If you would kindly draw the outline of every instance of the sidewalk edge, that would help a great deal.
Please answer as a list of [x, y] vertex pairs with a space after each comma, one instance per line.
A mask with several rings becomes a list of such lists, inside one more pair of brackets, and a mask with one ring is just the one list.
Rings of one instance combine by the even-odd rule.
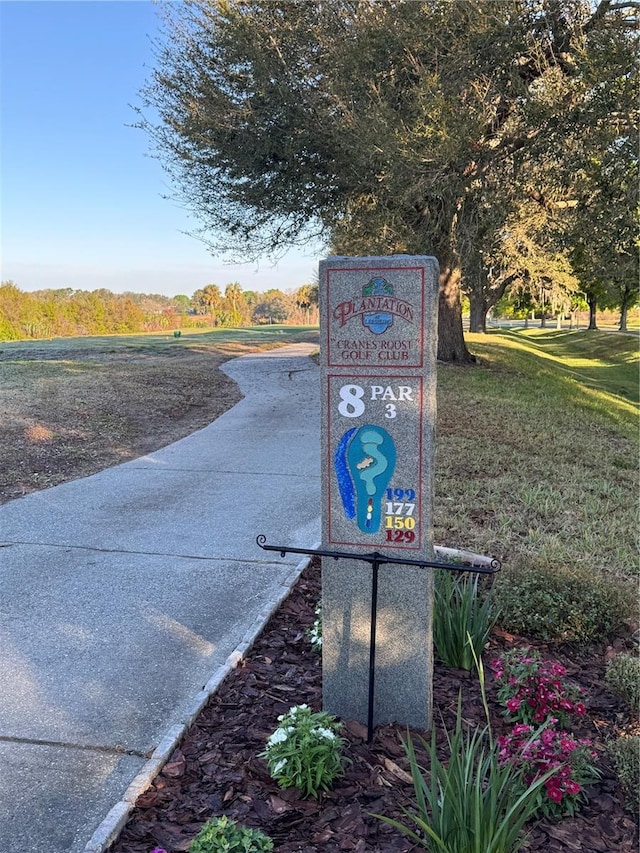
[[169, 728], [150, 757], [129, 785], [120, 801], [115, 804], [94, 832], [84, 849], [84, 853], [106, 853], [109, 846], [115, 842], [130, 816], [137, 799], [151, 784], [182, 739], [210, 697], [215, 693], [229, 673], [237, 667], [252, 648], [256, 640], [269, 620], [289, 594], [302, 571], [311, 563], [311, 556], [302, 559], [289, 573], [282, 582], [280, 592], [258, 616], [243, 639], [227, 658], [224, 664], [213, 673], [203, 688], [186, 706], [180, 720]]

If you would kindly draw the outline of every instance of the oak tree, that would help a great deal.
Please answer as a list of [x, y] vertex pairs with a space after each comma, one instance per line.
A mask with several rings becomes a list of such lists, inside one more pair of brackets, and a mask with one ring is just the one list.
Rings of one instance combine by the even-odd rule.
[[574, 74], [573, 53], [594, 32], [625, 15], [622, 2], [577, 0], [427, 0], [420, 2], [341, 0], [249, 2], [245, 0], [191, 0], [166, 6], [166, 39], [158, 45], [156, 69], [143, 92], [143, 107], [153, 107], [159, 119], [141, 117], [182, 198], [201, 220], [200, 236], [217, 250], [233, 250], [243, 258], [276, 251], [319, 233], [337, 254], [434, 254], [441, 264], [438, 357], [446, 361], [470, 361], [462, 333], [460, 290], [466, 260], [460, 244], [460, 230], [474, 193], [531, 151], [553, 123], [553, 112], [543, 110], [550, 79]]

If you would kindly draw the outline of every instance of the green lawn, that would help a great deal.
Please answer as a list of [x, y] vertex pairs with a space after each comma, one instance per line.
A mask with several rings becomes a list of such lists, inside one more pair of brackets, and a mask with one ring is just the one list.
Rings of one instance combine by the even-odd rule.
[[634, 336], [600, 332], [550, 331], [538, 329], [520, 330], [502, 332], [500, 336], [512, 347], [537, 356], [542, 369], [547, 368], [559, 378], [571, 380], [583, 387], [603, 394], [612, 402], [615, 397], [622, 405], [628, 400], [638, 405], [640, 388], [638, 370], [638, 338]]
[[638, 573], [638, 342], [633, 337], [594, 332], [553, 332], [545, 330], [518, 330], [466, 336], [470, 349], [480, 359], [477, 366], [466, 368], [438, 366], [438, 448], [436, 476], [435, 543], [491, 553], [514, 564], [530, 561], [628, 577]]
[[[438, 441], [434, 527], [436, 544], [493, 554], [510, 565], [533, 561], [589, 572], [604, 572], [626, 577], [638, 575], [638, 338], [601, 332], [576, 332], [519, 329], [467, 336], [469, 347], [479, 360], [474, 367], [438, 366]], [[0, 360], [7, 362], [57, 362], [67, 370], [88, 370], [96, 359], [148, 353], [154, 349], [165, 354], [186, 349], [198, 352], [219, 350], [229, 357], [254, 346], [267, 347], [301, 340], [318, 342], [318, 330], [307, 327], [263, 326], [251, 328], [185, 332], [177, 339], [172, 333], [1, 343]]]
[[39, 340], [0, 342], [0, 352], [7, 358], [19, 358], [22, 352], [30, 359], [33, 353], [41, 352], [46, 355], [52, 351], [63, 350], [71, 353], [75, 351], [107, 353], [111, 352], [166, 348], [192, 348], [230, 345], [268, 347], [278, 346], [293, 342], [318, 340], [318, 327], [273, 325], [261, 325], [261, 326], [233, 329], [221, 327], [208, 330], [183, 330], [179, 338], [174, 337], [173, 332], [123, 335], [88, 336]]

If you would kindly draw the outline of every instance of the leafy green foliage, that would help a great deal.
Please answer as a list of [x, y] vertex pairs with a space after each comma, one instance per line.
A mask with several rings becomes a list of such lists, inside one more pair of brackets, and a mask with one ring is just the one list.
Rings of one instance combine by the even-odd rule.
[[607, 750], [613, 764], [621, 786], [624, 792], [627, 808], [637, 814], [639, 810], [638, 791], [638, 780], [640, 776], [640, 734], [631, 736], [622, 736], [609, 743]]
[[515, 633], [548, 641], [590, 641], [605, 638], [630, 615], [633, 601], [626, 586], [612, 576], [595, 575], [575, 567], [571, 569], [559, 565], [537, 564], [532, 560], [512, 569], [504, 568], [494, 586], [495, 605], [498, 613], [498, 622], [504, 628]]
[[241, 826], [226, 816], [222, 816], [211, 820], [206, 823], [188, 848], [189, 853], [266, 853], [273, 850], [273, 843], [271, 839], [260, 831], [256, 829]]
[[492, 603], [490, 591], [483, 591], [480, 586], [480, 578], [478, 574], [466, 573], [461, 575], [445, 569], [438, 569], [435, 573], [433, 619], [433, 637], [435, 653], [446, 666], [469, 670], [474, 666], [474, 656], [480, 655], [495, 623], [495, 618], [492, 614]]
[[[461, 281], [481, 319], [511, 280], [526, 281], [532, 291], [556, 290], [560, 274], [569, 283], [567, 225], [576, 205], [587, 206], [593, 201], [593, 179], [576, 194], [575, 175], [585, 175], [592, 158], [629, 162], [619, 144], [633, 127], [635, 37], [627, 16], [608, 1], [569, 0], [559, 14], [557, 0], [467, 0], [412, 3], [376, 3], [335, 0], [329, 3], [195, 1], [173, 5], [167, 16], [165, 43], [157, 53], [157, 67], [141, 96], [161, 119], [157, 124], [141, 119], [182, 197], [201, 222], [200, 236], [245, 260], [321, 234], [338, 254], [434, 253], [442, 264], [439, 357], [447, 361], [466, 360], [459, 307]], [[605, 193], [594, 214], [579, 220], [588, 247], [594, 235], [608, 244]], [[632, 210], [632, 194], [621, 205]], [[542, 212], [544, 228], [535, 220]]]
[[429, 774], [419, 768], [413, 744], [409, 738], [404, 744], [409, 760], [418, 810], [417, 814], [404, 812], [419, 832], [412, 831], [411, 824], [405, 824], [382, 817], [384, 821], [397, 828], [424, 849], [452, 853], [468, 853], [473, 850], [488, 853], [509, 853], [518, 849], [523, 825], [535, 814], [537, 807], [537, 793], [544, 783], [543, 776], [521, 793], [518, 783], [520, 774], [513, 764], [500, 766], [495, 748], [487, 743], [487, 731], [464, 732], [459, 714], [455, 731], [447, 736], [449, 760], [445, 765], [438, 757], [435, 736], [430, 743], [419, 739], [429, 758]]
[[421, 738], [416, 739], [428, 758], [428, 771], [420, 767], [414, 743], [409, 735], [403, 744], [409, 760], [417, 811], [403, 810], [409, 822], [405, 823], [379, 815], [380, 819], [401, 831], [423, 849], [443, 853], [514, 853], [518, 850], [523, 826], [537, 812], [539, 792], [553, 771], [547, 771], [529, 783], [524, 782], [521, 770], [514, 763], [500, 761], [498, 746], [494, 741], [490, 725], [481, 660], [477, 658], [475, 662], [478, 669], [487, 724], [483, 729], [467, 730], [463, 723], [460, 698], [454, 732], [446, 731], [448, 760], [442, 761], [434, 730], [429, 742]]
[[317, 797], [321, 791], [329, 791], [335, 779], [342, 775], [346, 759], [342, 755], [344, 742], [338, 733], [342, 725], [326, 712], [312, 712], [307, 704], [291, 707], [288, 713], [279, 717], [279, 726], [268, 739], [267, 747], [260, 757], [266, 759], [270, 774], [282, 788], [297, 787], [305, 797]]
[[610, 660], [606, 668], [605, 680], [610, 690], [621, 697], [629, 704], [636, 715], [640, 712], [640, 658], [637, 653], [633, 655], [621, 653]]

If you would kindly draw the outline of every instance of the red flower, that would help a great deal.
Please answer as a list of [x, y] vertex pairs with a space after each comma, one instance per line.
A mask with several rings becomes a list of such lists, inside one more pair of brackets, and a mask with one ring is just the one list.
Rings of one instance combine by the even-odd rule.
[[547, 793], [549, 797], [553, 802], [558, 803], [562, 801], [563, 797], [563, 793], [559, 788], [552, 786], [547, 786]]

